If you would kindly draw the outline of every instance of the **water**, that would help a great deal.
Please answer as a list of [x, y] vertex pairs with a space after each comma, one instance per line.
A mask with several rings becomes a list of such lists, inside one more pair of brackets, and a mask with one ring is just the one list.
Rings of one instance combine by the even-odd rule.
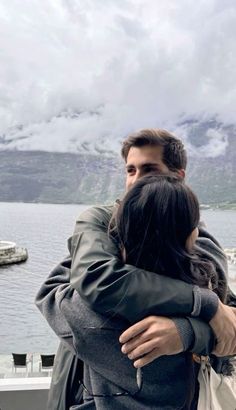
[[31, 352], [50, 353], [55, 351], [58, 344], [58, 340], [34, 305], [34, 300], [37, 290], [54, 266], [67, 255], [67, 238], [71, 235], [76, 217], [81, 212], [88, 206], [65, 205], [10, 203], [0, 203], [0, 214], [1, 238], [16, 242], [20, 246], [28, 248], [29, 257], [26, 263], [8, 266], [0, 268], [0, 289], [1, 293], [0, 302], [0, 353], [5, 354], [13, 352]]
[[[20, 246], [27, 247], [29, 254], [28, 262], [18, 265], [13, 265], [0, 268], [0, 321], [1, 325], [0, 332], [0, 354], [9, 354], [14, 351], [19, 352], [30, 352], [51, 353], [56, 351], [58, 340], [34, 305], [34, 297], [41, 284], [55, 265], [67, 255], [67, 239], [72, 233], [76, 216], [88, 207], [83, 205], [65, 205], [10, 203], [0, 203], [0, 213], [1, 239], [13, 241]], [[223, 247], [236, 247], [236, 211], [208, 211], [202, 212], [203, 218], [212, 234], [219, 239]]]

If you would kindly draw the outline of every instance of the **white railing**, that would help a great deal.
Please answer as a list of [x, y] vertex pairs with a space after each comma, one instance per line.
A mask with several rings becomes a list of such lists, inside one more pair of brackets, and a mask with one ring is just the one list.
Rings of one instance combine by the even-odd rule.
[[17, 378], [6, 378], [0, 379], [0, 410], [46, 410], [46, 406], [47, 402], [49, 387], [50, 387], [51, 377], [33, 377]]

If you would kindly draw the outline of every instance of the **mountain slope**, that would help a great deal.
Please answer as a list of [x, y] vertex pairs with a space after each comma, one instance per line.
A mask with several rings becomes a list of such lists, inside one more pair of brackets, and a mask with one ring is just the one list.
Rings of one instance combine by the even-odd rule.
[[68, 153], [57, 153], [18, 151], [6, 151], [0, 153], [0, 201], [46, 202], [59, 203], [88, 203], [103, 202], [114, 198], [123, 191], [124, 181], [121, 177], [121, 166], [120, 161], [97, 156], [76, 155]]
[[[117, 153], [109, 150], [103, 140], [96, 143], [96, 155], [87, 147], [87, 153], [60, 153], [56, 152], [5, 150], [0, 151], [0, 201], [48, 202], [57, 203], [100, 203], [112, 201], [124, 193], [124, 165]], [[236, 128], [232, 126], [225, 126], [216, 121], [200, 122], [196, 120], [189, 120], [178, 124], [177, 135], [183, 136], [189, 156], [187, 172], [187, 180], [198, 195], [201, 203], [209, 204], [230, 203], [236, 203]], [[118, 141], [111, 141], [111, 145], [118, 146]]]
[[[8, 152], [0, 152], [0, 201], [44, 202], [49, 203], [101, 203], [116, 200], [124, 191], [124, 166], [118, 157], [110, 159], [99, 156], [94, 156], [39, 152], [24, 152], [10, 151]], [[236, 161], [230, 161], [226, 162], [224, 157], [198, 159], [190, 158], [188, 167], [187, 180], [198, 195], [201, 203], [214, 204], [227, 202], [236, 204]]]

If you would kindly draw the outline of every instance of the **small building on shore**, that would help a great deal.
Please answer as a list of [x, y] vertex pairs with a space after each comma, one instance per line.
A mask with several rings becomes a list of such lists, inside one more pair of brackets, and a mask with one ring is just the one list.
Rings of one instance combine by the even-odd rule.
[[28, 253], [26, 248], [18, 247], [14, 242], [6, 241], [0, 241], [0, 265], [4, 265], [22, 262], [27, 260], [28, 256]]

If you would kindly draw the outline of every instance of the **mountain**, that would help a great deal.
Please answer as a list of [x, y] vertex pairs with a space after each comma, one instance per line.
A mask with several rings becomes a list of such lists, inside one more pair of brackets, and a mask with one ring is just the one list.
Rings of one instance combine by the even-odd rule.
[[122, 193], [124, 185], [124, 179], [121, 175], [121, 170], [123, 166], [118, 158], [112, 159], [101, 156], [65, 153], [32, 152], [30, 151], [2, 151], [0, 154], [0, 201], [13, 201], [34, 202], [57, 203], [81, 203], [90, 204], [116, 199], [116, 196]]
[[[124, 165], [117, 152], [118, 141], [112, 141], [107, 148], [104, 140], [88, 144], [86, 154], [83, 147], [80, 153], [22, 150], [17, 149], [12, 136], [11, 149], [3, 137], [0, 141], [0, 201], [44, 202], [49, 203], [82, 203], [89, 204], [109, 202], [122, 195], [124, 191]], [[187, 171], [187, 181], [198, 195], [201, 203], [213, 205], [218, 204], [232, 205], [236, 203], [236, 127], [232, 125], [226, 126], [214, 120], [200, 122], [194, 119], [179, 122], [176, 127], [176, 135], [183, 137], [189, 154], [189, 159]]]

